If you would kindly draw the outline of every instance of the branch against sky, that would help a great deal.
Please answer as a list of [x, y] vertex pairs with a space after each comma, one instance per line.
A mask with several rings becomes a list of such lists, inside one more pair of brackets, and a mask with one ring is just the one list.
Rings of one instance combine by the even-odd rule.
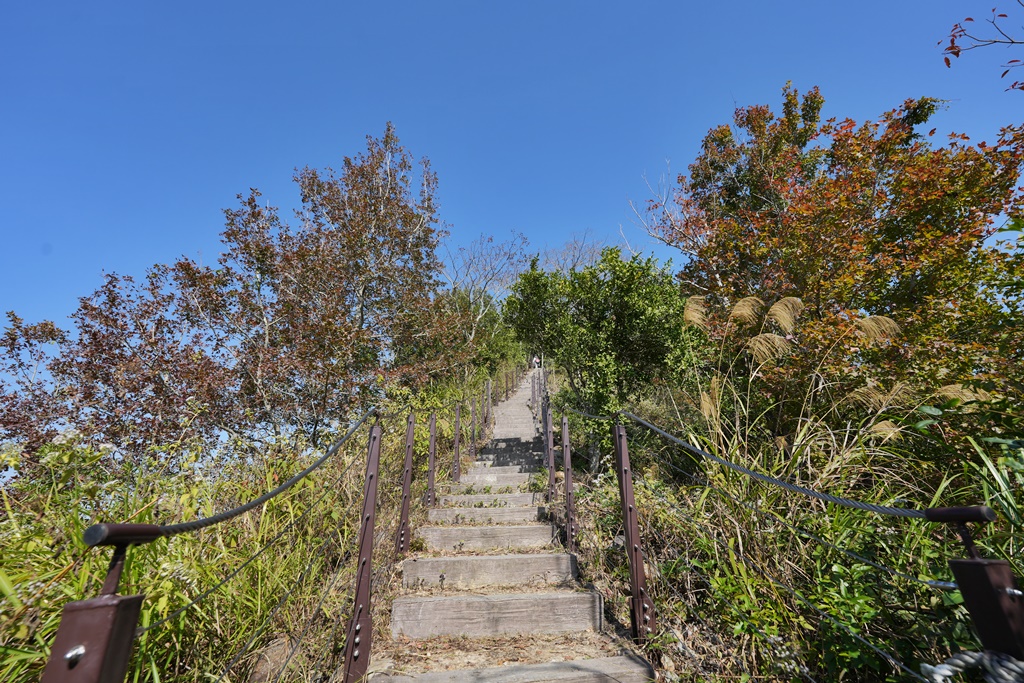
[[475, 339], [482, 321], [497, 310], [512, 284], [527, 265], [525, 251], [528, 241], [524, 234], [513, 232], [508, 240], [497, 242], [492, 236], [484, 235], [467, 246], [452, 250], [445, 246], [444, 276], [452, 293], [460, 295], [451, 297], [451, 305], [468, 318], [467, 341]]
[[546, 271], [570, 272], [582, 269], [596, 264], [601, 259], [602, 251], [607, 245], [604, 241], [594, 236], [591, 230], [587, 229], [580, 233], [574, 233], [568, 241], [560, 247], [547, 249], [541, 256], [542, 268]]
[[[1024, 26], [1010, 28], [1006, 25], [1011, 22], [1010, 15], [993, 7], [991, 18], [985, 19], [985, 24], [979, 24], [970, 16], [953, 25], [948, 38], [949, 43], [942, 49], [945, 63], [949, 68], [951, 64], [950, 57], [959, 58], [962, 53], [984, 47], [1000, 46], [1020, 48], [1024, 45]], [[1003, 71], [1000, 78], [1005, 78], [1011, 71], [1024, 65], [1023, 59], [1015, 58], [1002, 63]], [[1024, 91], [1024, 80], [1014, 80], [1007, 89]], [[1020, 9], [1024, 11], [1024, 0], [1016, 0]], [[944, 44], [945, 40], [938, 43]]]

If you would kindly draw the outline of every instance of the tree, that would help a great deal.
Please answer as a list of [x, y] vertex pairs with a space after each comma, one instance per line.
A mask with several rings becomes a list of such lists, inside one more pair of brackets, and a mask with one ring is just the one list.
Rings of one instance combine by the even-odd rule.
[[687, 343], [687, 333], [682, 326], [684, 302], [669, 270], [659, 267], [653, 259], [636, 256], [624, 261], [618, 249], [606, 247], [597, 263], [577, 271], [547, 273], [540, 270], [536, 259], [515, 285], [504, 309], [506, 319], [525, 345], [544, 352], [565, 372], [568, 384], [581, 404], [590, 411], [608, 411], [635, 397], [646, 387], [671, 373], [670, 359]]
[[448, 303], [454, 313], [465, 318], [464, 334], [468, 343], [472, 343], [480, 331], [489, 337], [497, 333], [500, 320], [497, 313], [512, 284], [523, 270], [526, 263], [525, 248], [528, 242], [523, 234], [513, 233], [510, 239], [497, 243], [493, 236], [484, 235], [467, 246], [460, 247], [453, 251], [448, 248], [444, 273], [450, 293]]
[[50, 324], [26, 325], [14, 315], [3, 337], [8, 377], [0, 388], [0, 436], [35, 448], [60, 426], [77, 427], [89, 441], [112, 441], [127, 456], [140, 454], [147, 448], [185, 439], [213, 448], [225, 433], [246, 439], [295, 438], [319, 445], [334, 421], [343, 420], [354, 409], [374, 403], [396, 383], [414, 387], [445, 367], [443, 354], [426, 355], [424, 348], [443, 348], [453, 325], [436, 315], [441, 266], [436, 254], [440, 237], [435, 201], [436, 179], [425, 159], [416, 165], [389, 123], [382, 138], [368, 137], [365, 153], [343, 159], [341, 172], [302, 169], [295, 176], [303, 202], [296, 226], [291, 226], [253, 190], [225, 213], [224, 252], [213, 266], [186, 259], [152, 268], [143, 283], [111, 274], [97, 292], [81, 300], [70, 335]]
[[[793, 340], [803, 361], [790, 371], [805, 377], [826, 368], [847, 392], [871, 382], [908, 381], [924, 392], [963, 382], [986, 380], [1009, 392], [1021, 373], [994, 344], [994, 331], [1005, 319], [1002, 300], [992, 296], [1003, 253], [987, 244], [1004, 216], [1019, 216], [1024, 205], [1024, 190], [1018, 186], [1024, 155], [1024, 126], [1005, 127], [994, 142], [972, 145], [966, 136], [952, 133], [944, 147], [930, 144], [936, 130], [922, 132], [939, 103], [927, 98], [909, 100], [872, 123], [819, 118], [823, 99], [816, 88], [802, 97], [788, 85], [784, 88], [782, 113], [778, 117], [765, 105], [737, 109], [733, 126], [717, 126], [707, 136], [689, 177], [680, 176], [673, 196], [650, 203], [649, 232], [689, 257], [679, 276], [692, 292], [706, 295], [713, 310], [727, 310], [748, 296], [769, 304], [785, 297], [799, 297], [805, 305], [803, 323]], [[851, 335], [851, 325], [864, 316], [887, 316], [899, 324], [900, 337], [869, 351]]]
[[345, 415], [353, 406], [371, 404], [380, 394], [382, 377], [417, 382], [414, 372], [395, 366], [397, 346], [436, 329], [423, 326], [423, 315], [439, 285], [440, 263], [435, 254], [439, 238], [434, 196], [437, 181], [425, 160], [420, 163], [419, 189], [413, 188], [415, 164], [389, 124], [380, 140], [368, 136], [366, 153], [344, 158], [341, 173], [303, 169], [294, 176], [303, 200], [295, 229], [280, 219], [275, 208], [260, 205], [258, 192], [253, 190], [238, 209], [226, 211], [225, 250], [216, 267], [205, 267], [185, 258], [172, 267], [181, 295], [181, 316], [206, 330], [216, 347], [230, 351], [229, 363], [239, 375], [241, 399], [254, 427], [261, 426], [277, 432], [296, 427], [316, 444], [328, 423]]

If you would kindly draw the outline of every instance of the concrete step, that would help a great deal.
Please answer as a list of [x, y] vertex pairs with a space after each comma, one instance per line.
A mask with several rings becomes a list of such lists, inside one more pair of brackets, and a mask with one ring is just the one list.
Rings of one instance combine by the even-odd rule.
[[545, 593], [452, 596], [448, 597], [398, 597], [393, 604], [391, 623], [393, 637], [405, 636], [414, 639], [461, 635], [473, 637], [528, 633], [560, 633], [592, 630], [599, 631], [602, 627], [603, 608], [600, 594], [593, 592], [554, 591]]
[[486, 556], [442, 557], [427, 557], [404, 560], [403, 565], [403, 587], [410, 588], [440, 585], [445, 588], [472, 588], [484, 586], [505, 586], [541, 583], [565, 583], [576, 579], [577, 571], [576, 556], [565, 553], [551, 554], [521, 554]]
[[428, 550], [482, 550], [502, 548], [546, 547], [553, 542], [553, 526], [546, 524], [528, 525], [481, 527], [422, 527], [416, 530], [415, 535], [423, 539]]
[[456, 494], [439, 496], [438, 501], [439, 505], [446, 506], [474, 507], [479, 504], [485, 507], [502, 507], [533, 506], [545, 502], [545, 495], [541, 493], [513, 493], [509, 494]]
[[482, 450], [477, 456], [477, 461], [488, 461], [496, 465], [534, 465], [543, 462], [542, 448], [535, 450], [517, 449], [494, 449], [489, 447]]
[[[444, 495], [475, 495], [480, 494], [505, 495], [524, 492], [525, 485], [520, 483], [512, 484], [484, 483], [476, 482], [471, 483], [445, 484], [438, 487]], [[464, 480], [466, 475], [462, 475]]]
[[461, 682], [490, 683], [647, 683], [655, 680], [653, 669], [646, 661], [633, 655], [524, 665], [516, 665], [487, 668], [441, 671], [410, 676], [377, 676], [372, 679], [384, 683], [457, 683]]
[[430, 523], [455, 523], [466, 522], [499, 524], [520, 523], [543, 521], [546, 519], [546, 507], [494, 507], [488, 508], [458, 507], [429, 509], [427, 517]]
[[513, 474], [530, 473], [538, 471], [542, 460], [538, 459], [535, 463], [531, 465], [526, 464], [518, 465], [507, 465], [499, 466], [493, 465], [491, 461], [476, 461], [472, 467], [466, 471], [466, 475], [483, 473], [492, 474]]
[[460, 484], [464, 485], [483, 486], [517, 486], [527, 483], [530, 478], [530, 474], [522, 472], [502, 473], [491, 473], [484, 470], [475, 470], [461, 474]]

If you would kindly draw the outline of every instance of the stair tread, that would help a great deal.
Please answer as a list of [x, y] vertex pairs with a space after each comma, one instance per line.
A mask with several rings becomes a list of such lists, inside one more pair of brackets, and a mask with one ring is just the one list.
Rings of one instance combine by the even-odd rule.
[[522, 664], [483, 668], [440, 671], [408, 676], [387, 675], [373, 677], [374, 681], [401, 683], [441, 683], [460, 681], [475, 683], [576, 683], [600, 682], [637, 683], [654, 680], [654, 672], [646, 661], [634, 655], [621, 655], [616, 657], [595, 658], [533, 664]]
[[565, 553], [526, 553], [520, 554], [485, 555], [411, 558], [403, 561], [403, 585], [408, 588], [440, 586], [455, 589], [488, 586], [505, 586], [542, 583], [564, 583], [574, 580], [577, 575], [576, 556]]
[[392, 606], [391, 630], [394, 637], [426, 638], [445, 635], [483, 636], [520, 633], [556, 633], [594, 630], [599, 632], [603, 626], [603, 608], [601, 596], [595, 591], [554, 590], [544, 592], [510, 593], [479, 595], [469, 594], [435, 597], [403, 596], [395, 599]]

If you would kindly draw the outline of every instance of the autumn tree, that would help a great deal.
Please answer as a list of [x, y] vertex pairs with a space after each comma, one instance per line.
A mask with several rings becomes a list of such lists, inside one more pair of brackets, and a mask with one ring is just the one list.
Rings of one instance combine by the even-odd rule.
[[[987, 379], [1009, 392], [1021, 374], [991, 342], [991, 332], [1004, 317], [1004, 302], [992, 295], [999, 272], [1005, 272], [1004, 254], [987, 243], [1006, 216], [1020, 216], [1024, 192], [1018, 185], [1024, 153], [1024, 127], [1005, 127], [994, 141], [972, 144], [964, 134], [948, 134], [945, 145], [932, 144], [936, 131], [926, 125], [940, 103], [926, 98], [908, 101], [874, 121], [820, 120], [823, 99], [816, 88], [802, 97], [787, 84], [780, 115], [761, 105], [738, 108], [732, 124], [711, 129], [688, 176], [679, 176], [673, 195], [651, 202], [648, 227], [652, 235], [681, 250], [688, 259], [679, 276], [692, 293], [705, 295], [712, 309], [726, 311], [748, 296], [769, 304], [784, 297], [798, 297], [805, 306], [795, 346], [804, 356], [802, 371], [805, 377], [825, 363], [852, 388], [866, 382], [910, 381], [923, 389]], [[902, 330], [897, 340], [869, 353], [850, 332], [852, 323], [862, 316], [888, 316]]]
[[98, 292], [82, 299], [70, 334], [49, 323], [27, 325], [13, 314], [3, 339], [7, 370], [0, 392], [0, 437], [33, 446], [53, 436], [55, 427], [75, 427], [90, 439], [113, 442], [128, 455], [181, 439], [213, 447], [225, 434], [248, 440], [298, 438], [320, 444], [334, 421], [343, 420], [355, 409], [371, 405], [397, 384], [414, 387], [446, 368], [451, 356], [422, 350], [450, 348], [451, 321], [436, 316], [441, 266], [436, 254], [440, 236], [435, 199], [437, 181], [426, 160], [417, 163], [401, 145], [390, 123], [381, 138], [368, 137], [366, 151], [343, 159], [340, 171], [303, 169], [294, 176], [303, 202], [292, 225], [255, 190], [240, 198], [240, 206], [225, 211], [224, 252], [212, 266], [187, 258], [151, 269], [143, 282], [110, 274]]

